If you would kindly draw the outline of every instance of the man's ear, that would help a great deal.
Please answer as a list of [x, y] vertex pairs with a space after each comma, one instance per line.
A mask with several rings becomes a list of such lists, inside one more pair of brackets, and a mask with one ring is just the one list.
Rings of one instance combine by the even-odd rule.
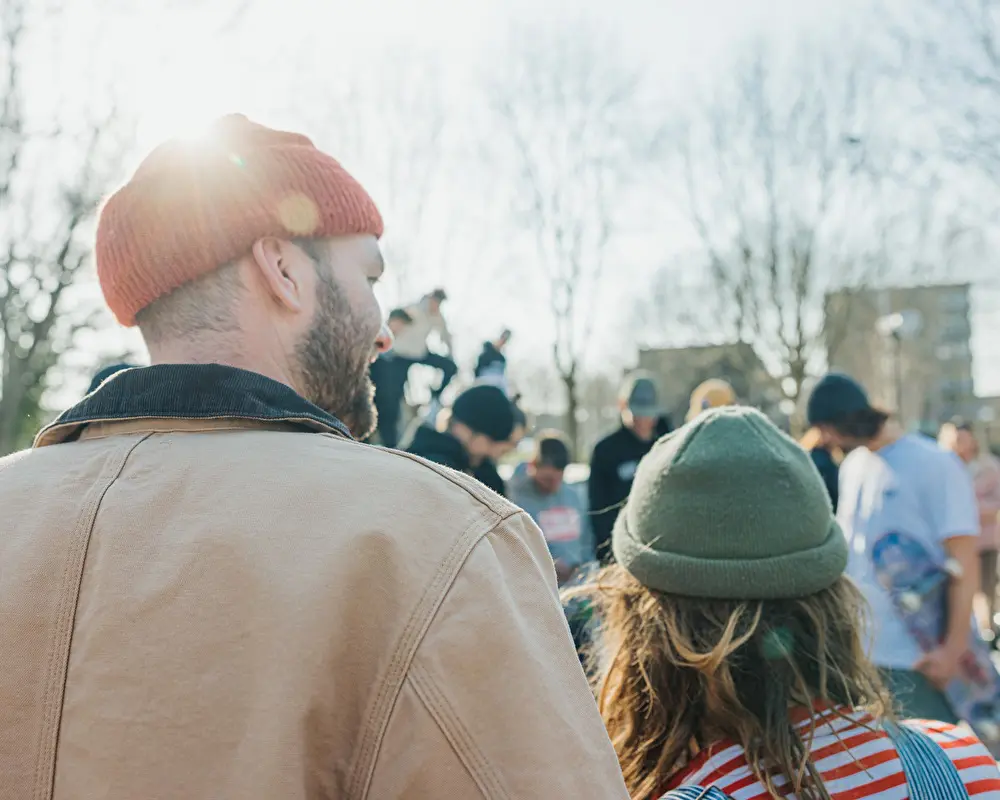
[[274, 237], [265, 237], [256, 241], [252, 248], [252, 260], [269, 292], [278, 303], [288, 310], [294, 312], [302, 312], [306, 288], [303, 284], [304, 274], [301, 269], [301, 262], [308, 257], [290, 242]]

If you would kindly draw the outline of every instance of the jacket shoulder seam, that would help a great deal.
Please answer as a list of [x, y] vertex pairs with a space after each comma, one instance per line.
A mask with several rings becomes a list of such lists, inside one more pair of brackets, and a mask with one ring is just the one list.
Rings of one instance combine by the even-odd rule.
[[43, 721], [38, 738], [34, 796], [37, 800], [53, 797], [58, 741], [68, 669], [81, 583], [95, 521], [103, 499], [119, 478], [133, 452], [148, 438], [148, 434], [124, 442], [106, 461], [98, 479], [92, 486], [74, 526], [57, 590], [60, 594], [57, 627], [51, 639], [52, 649], [46, 670], [45, 694], [43, 701]]
[[447, 740], [485, 798], [489, 800], [509, 800], [510, 796], [505, 787], [501, 778], [478, 745], [456, 710], [429, 672], [417, 661], [411, 667], [408, 678], [416, 694]]
[[351, 773], [348, 798], [366, 798], [370, 787], [379, 751], [397, 699], [418, 648], [468, 556], [484, 538], [508, 517], [500, 517], [484, 503], [479, 514], [455, 541], [418, 601], [394, 649], [389, 665], [366, 715], [368, 721], [364, 729]]
[[[480, 491], [479, 484], [470, 476], [467, 481], [459, 479], [460, 474], [413, 454], [397, 450], [384, 450], [384, 454], [388, 457], [400, 457], [417, 465], [428, 469], [462, 490], [483, 506], [498, 516], [498, 522], [502, 521], [518, 514], [520, 509], [495, 495], [484, 487]], [[339, 440], [358, 447], [372, 447], [363, 443], [348, 441], [341, 438]], [[500, 501], [495, 503], [494, 497]]]

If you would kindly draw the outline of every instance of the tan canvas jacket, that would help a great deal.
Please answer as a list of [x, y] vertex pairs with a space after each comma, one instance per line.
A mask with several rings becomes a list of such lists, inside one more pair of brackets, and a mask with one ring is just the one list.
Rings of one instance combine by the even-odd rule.
[[67, 800], [398, 798], [623, 799], [627, 796], [615, 757], [583, 675], [556, 597], [554, 571], [541, 534], [523, 512], [461, 475], [350, 440], [339, 423], [286, 388], [261, 376], [218, 366], [162, 366], [121, 373], [39, 435], [34, 449], [0, 460], [0, 799]]

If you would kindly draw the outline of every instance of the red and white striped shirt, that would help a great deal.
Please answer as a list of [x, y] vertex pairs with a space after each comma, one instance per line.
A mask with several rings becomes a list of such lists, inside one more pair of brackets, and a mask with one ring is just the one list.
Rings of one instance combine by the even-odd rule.
[[[875, 720], [865, 712], [851, 711], [843, 718], [828, 711], [818, 722], [811, 748], [811, 758], [821, 775], [832, 800], [861, 800], [868, 797], [883, 800], [910, 800], [899, 758], [886, 733], [872, 729]], [[770, 800], [771, 796], [752, 772], [741, 747], [723, 742], [702, 751], [685, 767], [673, 776], [667, 786], [668, 790], [684, 785], [715, 786], [738, 800]], [[936, 722], [918, 721], [909, 723], [922, 730], [942, 746], [956, 767], [970, 796], [981, 799], [1000, 800], [1000, 771], [995, 760], [975, 736], [951, 725]], [[784, 776], [776, 776], [775, 782], [779, 790], [788, 783]], [[800, 722], [800, 728], [805, 729], [808, 722]]]

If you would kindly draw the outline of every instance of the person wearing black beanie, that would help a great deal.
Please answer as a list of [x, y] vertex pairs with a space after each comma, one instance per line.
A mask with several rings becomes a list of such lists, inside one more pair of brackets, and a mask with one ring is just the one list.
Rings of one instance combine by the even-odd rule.
[[506, 447], [514, 429], [515, 415], [512, 403], [502, 390], [492, 385], [477, 385], [468, 389], [456, 398], [448, 415], [446, 423], [435, 428], [430, 425], [422, 425], [417, 429], [407, 451], [430, 461], [470, 474], [486, 460], [497, 458]]

